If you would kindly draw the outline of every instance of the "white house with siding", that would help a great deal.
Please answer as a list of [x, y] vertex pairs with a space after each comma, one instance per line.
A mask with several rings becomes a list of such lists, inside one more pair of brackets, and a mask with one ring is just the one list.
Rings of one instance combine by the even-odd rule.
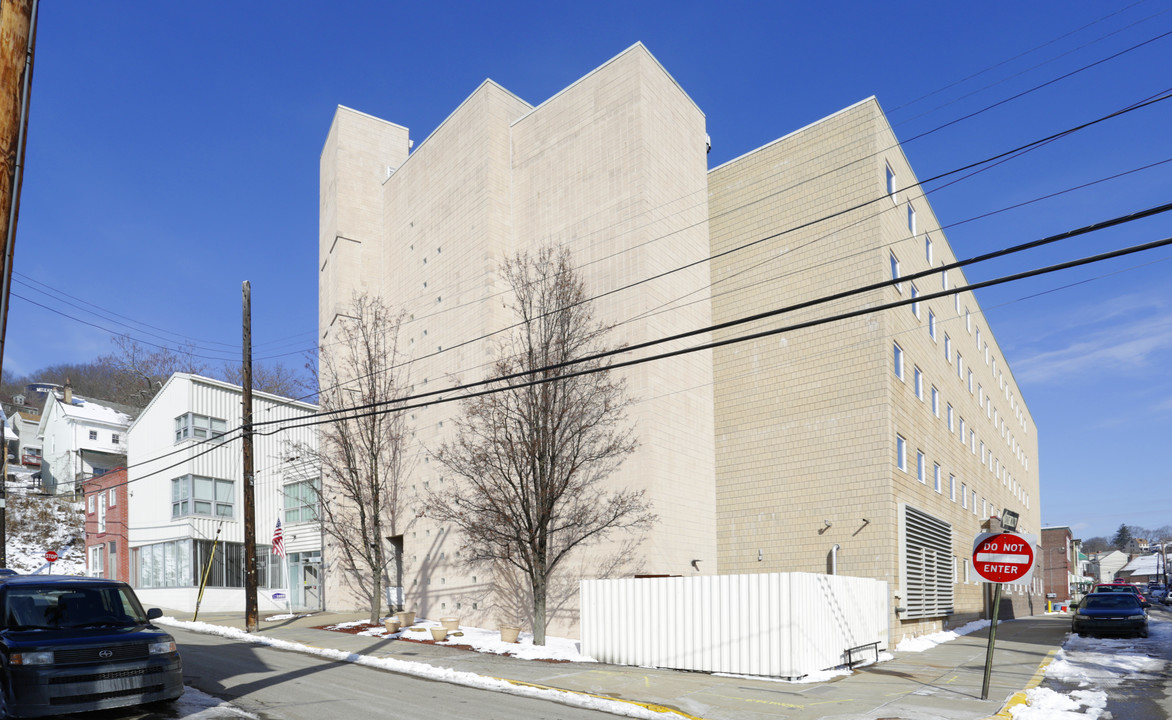
[[[129, 429], [128, 484], [130, 513], [128, 531], [132, 583], [145, 604], [180, 612], [194, 612], [201, 579], [207, 576], [200, 612], [244, 611], [244, 558], [242, 418], [242, 389], [237, 385], [181, 372], [171, 377]], [[321, 530], [317, 506], [318, 468], [290, 448], [300, 445], [316, 448], [317, 432], [313, 425], [264, 434], [317, 412], [316, 405], [260, 392], [253, 392], [253, 423], [258, 424], [253, 453], [256, 542], [258, 563], [258, 604], [261, 612], [322, 609]], [[281, 519], [286, 557], [271, 553], [277, 519]]]
[[83, 480], [103, 473], [124, 464], [127, 451], [127, 429], [133, 420], [132, 409], [106, 401], [86, 399], [73, 395], [71, 387], [67, 384], [62, 395], [49, 394], [36, 431], [42, 448], [42, 485], [46, 492], [60, 494], [73, 492]]

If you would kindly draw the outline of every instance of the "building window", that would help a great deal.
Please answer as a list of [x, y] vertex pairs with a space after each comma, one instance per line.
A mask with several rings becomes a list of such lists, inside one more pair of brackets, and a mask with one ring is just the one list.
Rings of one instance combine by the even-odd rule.
[[902, 436], [897, 434], [896, 440], [897, 466], [901, 471], [906, 471], [907, 467], [906, 462], [906, 441]]
[[87, 499], [87, 514], [93, 514], [95, 511], [95, 495], [90, 495]]
[[902, 380], [904, 376], [903, 369], [903, 353], [902, 349], [898, 343], [893, 343], [893, 367], [896, 377]]
[[981, 331], [978, 326], [975, 333], [976, 343], [976, 347], [980, 350], [982, 346]]
[[958, 378], [963, 377], [963, 359], [962, 354], [958, 352], [956, 356], [956, 362], [957, 374]]
[[112, 488], [107, 491], [108, 501], [108, 507], [114, 507], [116, 503], [116, 494], [115, 489]]
[[951, 502], [956, 502], [957, 497], [956, 494], [956, 479], [954, 475], [950, 474], [949, 479], [949, 493]]
[[987, 455], [987, 450], [984, 441], [979, 442], [980, 448], [980, 456], [982, 464], [986, 463]]
[[88, 576], [93, 577], [104, 577], [103, 558], [103, 545], [95, 545], [90, 547], [89, 568]]
[[978, 515], [977, 500], [977, 494], [975, 489], [970, 491], [971, 493], [971, 508], [974, 515]]
[[952, 528], [950, 524], [910, 506], [905, 506], [904, 527], [903, 567], [904, 606], [903, 618], [924, 618], [946, 616], [953, 613]]
[[928, 264], [930, 267], [933, 263], [933, 243], [930, 236], [925, 235], [925, 256]]
[[226, 422], [221, 419], [191, 413], [187, 413], [175, 418], [175, 443], [190, 438], [199, 439], [218, 438], [226, 434]]
[[925, 465], [925, 458], [922, 451], [917, 451], [917, 478], [922, 484], [926, 484]]
[[936, 329], [936, 319], [934, 313], [929, 309], [928, 318], [928, 326], [930, 338], [935, 342], [937, 338]]
[[188, 475], [172, 480], [172, 518], [194, 515], [232, 518], [235, 498], [234, 481]]
[[908, 203], [907, 210], [907, 222], [909, 231], [912, 235], [916, 234], [916, 213], [911, 203]]
[[[900, 276], [900, 265], [896, 256], [892, 252], [890, 255], [890, 264], [892, 280], [898, 280]], [[895, 286], [898, 291], [902, 292], [902, 283], [897, 283]]]
[[968, 494], [967, 483], [961, 483], [961, 502], [962, 508], [968, 508]]
[[931, 407], [933, 415], [938, 418], [940, 417], [939, 400], [939, 393], [936, 387], [934, 385], [931, 389]]
[[316, 479], [291, 483], [284, 485], [284, 516], [286, 525], [294, 523], [316, 521], [319, 517], [319, 496], [318, 483]]
[[95, 442], [98, 438], [98, 434], [96, 430], [90, 430], [88, 433], [88, 439]]
[[895, 174], [890, 165], [886, 165], [886, 185], [887, 193], [895, 202], [896, 200], [897, 187]]
[[922, 373], [918, 366], [914, 368], [914, 388], [916, 397], [922, 401], [923, 400]]
[[976, 441], [975, 434], [975, 430], [970, 429], [969, 434], [969, 445], [970, 443], [972, 453], [975, 455], [977, 451]]
[[[920, 305], [918, 301], [911, 303], [911, 308], [914, 315], [918, 318], [920, 317]], [[911, 290], [911, 296], [913, 300], [919, 296], [918, 288], [912, 282], [910, 286]]]
[[985, 399], [983, 389], [983, 385], [978, 384], [978, 392], [979, 406], [983, 409], [985, 406]]
[[964, 444], [966, 443], [966, 424], [964, 419], [960, 416], [959, 423], [959, 438], [961, 443]]
[[947, 362], [951, 363], [952, 354], [951, 350], [951, 340], [949, 334], [945, 333], [945, 338], [944, 347], [945, 357]]
[[967, 388], [970, 393], [974, 392], [973, 391], [974, 381], [974, 377], [973, 373], [970, 368], [967, 372]]
[[960, 311], [960, 300], [959, 293], [953, 294], [954, 300], [954, 309], [959, 317]]
[[111, 438], [112, 445], [113, 444], [118, 444], [120, 441], [120, 435], [117, 433], [112, 433]]
[[107, 499], [105, 493], [99, 493], [97, 501], [97, 532], [100, 534], [106, 532], [106, 519]]
[[965, 309], [965, 315], [966, 331], [972, 333], [971, 314], [967, 306]]
[[941, 468], [938, 463], [934, 463], [933, 472], [934, 488], [937, 493], [942, 493], [942, 477]]
[[948, 428], [950, 432], [955, 430], [954, 423], [954, 410], [950, 402], [947, 406], [946, 415], [947, 413], [947, 422]]

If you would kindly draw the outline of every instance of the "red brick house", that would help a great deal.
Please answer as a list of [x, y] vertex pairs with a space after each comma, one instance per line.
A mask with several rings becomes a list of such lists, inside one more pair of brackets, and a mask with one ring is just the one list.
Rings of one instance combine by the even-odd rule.
[[1044, 588], [1047, 598], [1059, 603], [1071, 600], [1071, 576], [1076, 567], [1072, 551], [1073, 536], [1070, 528], [1065, 526], [1056, 526], [1041, 528], [1041, 545]]
[[107, 473], [89, 478], [82, 483], [85, 508], [86, 574], [95, 577], [102, 577], [130, 582], [128, 539], [128, 501], [127, 472], [125, 468], [118, 468]]

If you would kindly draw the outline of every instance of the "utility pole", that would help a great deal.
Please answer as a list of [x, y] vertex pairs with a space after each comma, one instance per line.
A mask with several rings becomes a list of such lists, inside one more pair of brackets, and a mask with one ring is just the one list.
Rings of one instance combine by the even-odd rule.
[[242, 438], [244, 487], [243, 492], [244, 517], [246, 630], [250, 633], [257, 632], [258, 623], [254, 489], [252, 405], [251, 301], [250, 282], [244, 280], [242, 288], [243, 298], [243, 337], [242, 392], [243, 434]]
[[[2, 373], [15, 241], [15, 233], [22, 179], [36, 31], [37, 0], [0, 0], [0, 163], [4, 166], [0, 176], [0, 225], [3, 260], [0, 278], [0, 371]], [[0, 482], [0, 567], [7, 567], [6, 509], [7, 445], [5, 437]]]

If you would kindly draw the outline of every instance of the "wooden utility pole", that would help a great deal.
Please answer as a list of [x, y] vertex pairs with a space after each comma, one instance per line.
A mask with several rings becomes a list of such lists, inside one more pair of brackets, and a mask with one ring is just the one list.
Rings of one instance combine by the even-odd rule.
[[242, 287], [243, 299], [243, 341], [242, 388], [243, 434], [242, 438], [244, 486], [243, 490], [245, 561], [246, 630], [250, 633], [257, 632], [258, 621], [254, 489], [252, 406], [251, 300], [250, 283], [245, 280]]
[[[3, 167], [0, 177], [0, 242], [3, 250], [3, 266], [0, 273], [0, 372], [2, 372], [14, 252], [16, 221], [18, 215], [35, 45], [37, 0], [0, 0], [0, 163]], [[6, 516], [7, 444], [5, 437], [0, 470], [0, 551], [0, 567], [7, 567]]]

